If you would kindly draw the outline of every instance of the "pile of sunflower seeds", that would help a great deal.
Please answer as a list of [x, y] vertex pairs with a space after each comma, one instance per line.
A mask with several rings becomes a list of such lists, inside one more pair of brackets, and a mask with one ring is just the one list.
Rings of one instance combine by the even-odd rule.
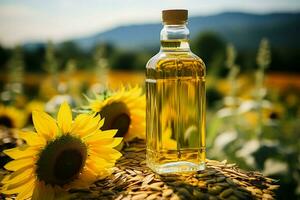
[[275, 180], [265, 177], [261, 173], [255, 172], [249, 172], [241, 170], [234, 164], [228, 164], [226, 160], [221, 162], [212, 160], [207, 160], [206, 166], [206, 170], [195, 173], [176, 175], [160, 175], [156, 174], [146, 167], [145, 158], [145, 142], [142, 140], [136, 140], [126, 145], [122, 152], [124, 156], [119, 159], [112, 175], [104, 180], [98, 181], [92, 185], [89, 189], [81, 190], [71, 190], [70, 192], [73, 199], [102, 199], [131, 200], [152, 200], [157, 199], [184, 200], [205, 199], [209, 200], [220, 199], [229, 199], [233, 200], [240, 199], [275, 199], [274, 191], [279, 188]]

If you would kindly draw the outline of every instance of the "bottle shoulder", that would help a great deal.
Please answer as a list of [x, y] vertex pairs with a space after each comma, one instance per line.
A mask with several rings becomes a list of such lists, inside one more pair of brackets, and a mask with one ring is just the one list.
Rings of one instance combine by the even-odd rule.
[[162, 56], [160, 52], [158, 52], [158, 53], [149, 59], [146, 65], [146, 68], [151, 68], [156, 65], [158, 61], [162, 58]]
[[155, 55], [147, 62], [146, 67], [147, 69], [151, 68], [152, 69], [157, 69], [169, 64], [172, 63], [173, 66], [177, 64], [190, 65], [195, 65], [205, 70], [206, 67], [205, 64], [202, 59], [190, 51], [188, 52], [164, 52], [160, 51]]
[[147, 78], [154, 79], [159, 79], [163, 77], [165, 78], [167, 77], [176, 79], [181, 78], [190, 78], [195, 77], [203, 79], [206, 75], [206, 71], [204, 62], [199, 57], [194, 54], [190, 52], [160, 52], [152, 57], [148, 62], [146, 66], [146, 74]]

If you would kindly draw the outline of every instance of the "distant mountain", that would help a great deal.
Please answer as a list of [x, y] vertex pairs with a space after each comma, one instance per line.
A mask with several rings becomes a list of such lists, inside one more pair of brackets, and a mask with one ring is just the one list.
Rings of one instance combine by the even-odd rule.
[[[254, 14], [235, 12], [228, 12], [215, 15], [205, 16], [190, 17], [188, 26], [191, 33], [191, 39], [195, 38], [199, 33], [207, 31], [212, 31], [217, 33], [227, 41], [232, 43], [239, 48], [248, 49], [257, 48], [261, 38], [266, 37], [270, 40], [273, 47], [278, 47], [283, 48], [287, 47], [291, 48], [300, 46], [300, 13], [288, 13], [258, 14]], [[98, 43], [105, 42], [110, 42], [121, 48], [140, 49], [150, 47], [155, 47], [159, 45], [159, 36], [162, 26], [159, 22], [155, 24], [146, 24], [122, 26], [103, 32], [89, 36], [71, 40], [84, 49], [89, 49]]]

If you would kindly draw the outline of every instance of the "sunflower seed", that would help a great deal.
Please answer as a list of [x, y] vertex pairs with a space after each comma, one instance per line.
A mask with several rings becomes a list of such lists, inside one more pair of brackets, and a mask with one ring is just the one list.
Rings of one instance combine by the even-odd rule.
[[86, 190], [71, 190], [73, 197], [70, 199], [100, 199], [107, 200], [113, 198], [119, 200], [123, 199], [127, 200], [132, 199], [146, 199], [144, 200], [166, 199], [179, 200], [180, 198], [188, 200], [199, 199], [233, 199], [231, 200], [240, 199], [244, 200], [251, 199], [274, 199], [274, 191], [279, 188], [275, 180], [265, 177], [261, 173], [255, 172], [249, 172], [239, 169], [235, 164], [231, 164], [226, 161], [221, 162], [213, 160], [206, 160], [206, 170], [192, 174], [162, 175], [158, 175], [152, 172], [145, 164], [145, 141], [136, 139], [124, 146], [123, 157], [118, 160], [113, 170], [113, 174], [106, 179], [98, 181]]
[[178, 188], [177, 191], [178, 194], [184, 196], [189, 199], [193, 198], [192, 197], [192, 196], [186, 188]]
[[200, 191], [196, 189], [194, 189], [193, 192], [193, 197], [194, 195], [197, 199], [201, 199], [203, 197], [203, 193]]
[[166, 177], [163, 177], [163, 180], [167, 182], [172, 182], [177, 180], [177, 178], [175, 177], [170, 176]]
[[223, 188], [220, 186], [215, 186], [211, 187], [208, 187], [208, 193], [215, 195], [219, 194], [221, 192]]
[[104, 196], [112, 195], [116, 194], [115, 193], [109, 190], [103, 190], [102, 193]]
[[129, 180], [130, 182], [135, 181], [142, 181], [143, 177], [142, 177], [138, 175], [139, 176], [136, 176], [132, 178]]
[[155, 191], [161, 191], [163, 189], [160, 187], [150, 185], [147, 187]]
[[224, 187], [229, 187], [230, 186], [227, 182], [223, 182], [221, 183], [217, 183], [214, 185]]
[[216, 183], [216, 179], [209, 179], [211, 180], [207, 180], [206, 183], [207, 184]]
[[263, 194], [262, 198], [265, 199], [273, 199], [273, 197], [269, 194], [265, 194], [267, 193]]
[[173, 190], [171, 189], [165, 189], [167, 190], [163, 190], [163, 194], [162, 195], [163, 197], [167, 197], [171, 195], [172, 193], [173, 195]]
[[131, 175], [135, 176], [137, 174], [135, 172], [129, 169], [124, 170], [127, 172]]
[[144, 174], [142, 172], [137, 170], [133, 170], [136, 174], [140, 175]]
[[230, 195], [232, 196], [227, 197], [228, 200], [239, 200], [236, 196]]
[[248, 195], [249, 197], [248, 193], [242, 192], [238, 190], [233, 190], [234, 195], [237, 197], [239, 198], [237, 199], [246, 199], [244, 200], [248, 199]]
[[131, 200], [131, 196], [129, 196], [131, 195], [127, 196], [121, 199], [124, 200]]
[[197, 177], [200, 178], [208, 176], [210, 176], [216, 173], [216, 171], [210, 171], [205, 173], [199, 174], [197, 174]]
[[218, 198], [214, 196], [209, 196], [209, 200], [218, 200]]
[[123, 196], [122, 194], [118, 196], [115, 200], [121, 200]]
[[221, 182], [225, 180], [227, 178], [225, 177], [217, 177], [216, 180], [216, 182]]
[[271, 187], [270, 185], [268, 189], [271, 190], [275, 190], [279, 188], [281, 186], [277, 185], [271, 185]]
[[206, 183], [202, 181], [199, 181], [198, 183], [198, 187], [202, 188], [206, 188]]
[[155, 193], [150, 195], [145, 199], [148, 200], [152, 200], [157, 199], [157, 198], [159, 195], [159, 193]]
[[144, 193], [145, 194], [139, 194], [132, 197], [132, 200], [141, 200], [147, 197], [148, 195]]
[[272, 195], [274, 193], [270, 190], [265, 189], [262, 191], [264, 195], [265, 193], [268, 194]]
[[171, 200], [180, 200], [180, 199], [177, 195], [173, 195], [170, 199]]
[[234, 186], [235, 186], [235, 184], [230, 178], [226, 178], [226, 182], [231, 185]]
[[234, 163], [230, 164], [226, 164], [226, 168], [227, 167], [231, 168], [237, 165]]
[[143, 184], [142, 182], [142, 186], [144, 186], [148, 184], [153, 180], [154, 176], [154, 174], [151, 174], [147, 175], [144, 179]]
[[150, 185], [151, 186], [156, 187], [160, 187], [165, 183], [161, 182], [157, 182]]
[[132, 183], [131, 183], [124, 188], [129, 188], [139, 183], [141, 181], [137, 181]]
[[141, 194], [147, 194], [148, 195], [153, 193], [153, 191], [146, 191], [143, 190], [141, 191], [142, 190], [138, 191], [131, 190], [133, 191], [129, 191], [128, 194], [134, 195]]
[[222, 198], [226, 198], [233, 193], [233, 190], [231, 188], [229, 188], [225, 190], [220, 194], [221, 199]]

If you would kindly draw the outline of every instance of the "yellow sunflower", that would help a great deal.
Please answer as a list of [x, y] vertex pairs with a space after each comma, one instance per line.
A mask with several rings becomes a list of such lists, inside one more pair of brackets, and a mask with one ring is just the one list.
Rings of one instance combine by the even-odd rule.
[[20, 132], [19, 137], [25, 140], [27, 145], [3, 151], [14, 160], [8, 163], [3, 167], [14, 172], [6, 176], [2, 181], [1, 193], [8, 195], [13, 194], [18, 194], [16, 199], [26, 199], [31, 198], [35, 200], [51, 200], [62, 191], [66, 191], [71, 188], [77, 188], [86, 187], [94, 181], [105, 177], [111, 173], [111, 169], [114, 165], [116, 161], [122, 154], [113, 148], [121, 142], [122, 138], [113, 138], [117, 130], [100, 131], [100, 127], [104, 124], [104, 119], [100, 120], [100, 116], [93, 116], [85, 114], [80, 114], [72, 122], [72, 113], [68, 103], [63, 103], [60, 107], [56, 120], [44, 112], [36, 111], [33, 112], [33, 122], [36, 132]]
[[8, 128], [20, 128], [24, 125], [25, 121], [25, 116], [23, 112], [16, 108], [11, 106], [6, 106], [0, 105], [0, 126], [4, 126]]
[[101, 130], [118, 129], [116, 136], [123, 136], [125, 141], [129, 141], [136, 137], [144, 139], [145, 137], [145, 95], [142, 94], [142, 90], [140, 87], [136, 87], [127, 89], [125, 87], [121, 87], [121, 89], [108, 95], [110, 96], [103, 99], [97, 98], [93, 100], [89, 100], [91, 105], [87, 106], [95, 113], [98, 114], [105, 119], [104, 125], [102, 126]]
[[[273, 120], [277, 120], [281, 118], [283, 115], [284, 111], [283, 107], [277, 106], [275, 107], [267, 108], [263, 108], [262, 111], [262, 122], [266, 125], [270, 124]], [[251, 128], [258, 126], [259, 120], [258, 110], [252, 110], [251, 111], [244, 113], [243, 116], [245, 120]]]

